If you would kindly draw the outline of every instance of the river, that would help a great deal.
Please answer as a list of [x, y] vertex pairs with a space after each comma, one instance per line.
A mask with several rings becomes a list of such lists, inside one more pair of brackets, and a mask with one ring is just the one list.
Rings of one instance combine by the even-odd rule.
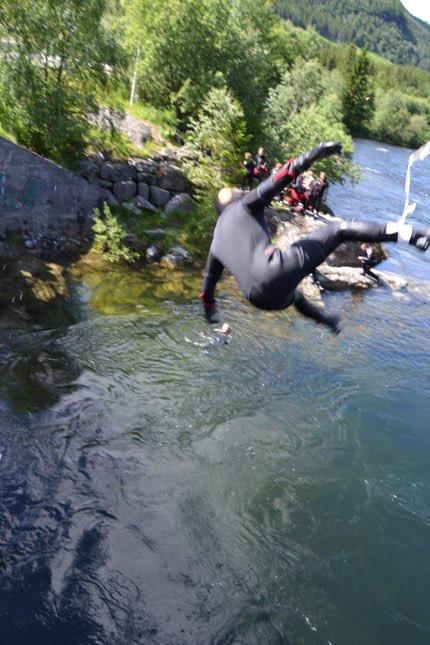
[[[71, 272], [71, 296], [48, 314], [0, 330], [0, 491], [0, 632], [2, 645], [125, 645], [134, 643], [168, 645], [426, 644], [430, 642], [430, 374], [429, 359], [430, 307], [428, 283], [430, 259], [408, 248], [392, 248], [386, 266], [413, 281], [412, 293], [394, 293], [382, 289], [363, 295], [327, 295], [326, 305], [344, 310], [347, 325], [337, 338], [293, 313], [263, 313], [249, 307], [229, 283], [222, 287], [222, 308], [234, 331], [230, 345], [205, 348], [201, 333], [206, 331], [196, 297], [199, 278], [194, 273], [168, 274], [78, 266]], [[347, 217], [399, 218], [403, 205], [403, 184], [409, 150], [358, 140], [355, 158], [364, 171], [359, 185], [330, 188], [329, 206]], [[419, 202], [414, 220], [429, 223], [429, 161], [414, 166], [412, 197]]]

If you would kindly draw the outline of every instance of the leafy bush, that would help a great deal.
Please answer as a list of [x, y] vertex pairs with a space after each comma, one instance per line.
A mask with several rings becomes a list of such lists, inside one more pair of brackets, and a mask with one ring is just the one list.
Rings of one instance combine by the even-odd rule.
[[134, 262], [139, 258], [138, 254], [130, 249], [126, 242], [128, 231], [121, 221], [118, 213], [114, 213], [112, 209], [106, 205], [103, 212], [98, 211], [93, 227], [94, 237], [94, 248], [111, 262]]
[[414, 100], [404, 95], [394, 88], [386, 93], [378, 96], [377, 107], [372, 126], [372, 135], [382, 141], [414, 147], [418, 147], [430, 139], [430, 108], [427, 101]]
[[188, 137], [188, 142], [193, 160], [186, 165], [187, 174], [197, 189], [197, 196], [201, 199], [212, 198], [223, 185], [238, 183], [241, 157], [246, 140], [243, 110], [238, 102], [225, 87], [210, 90], [196, 118], [190, 121]]
[[54, 0], [50, 2], [43, 0], [23, 0], [18, 3], [13, 0], [2, 0], [0, 8], [0, 43], [8, 42], [10, 46], [1, 53], [6, 63], [0, 70], [9, 128], [13, 130], [20, 142], [40, 153], [60, 161], [82, 155], [86, 145], [86, 138], [91, 127], [87, 116], [97, 111], [97, 91], [113, 82], [121, 61], [121, 51], [114, 30], [108, 27], [106, 21], [107, 13], [112, 7], [111, 0]]
[[333, 140], [341, 142], [344, 148], [343, 158], [329, 158], [315, 165], [315, 171], [324, 170], [332, 181], [343, 181], [345, 174], [355, 179], [358, 173], [357, 167], [349, 161], [353, 151], [353, 143], [351, 138], [346, 132], [342, 122], [342, 111], [339, 97], [328, 92], [321, 68], [317, 61], [298, 61], [291, 71], [285, 73], [280, 84], [269, 92], [264, 118], [265, 129], [267, 138], [267, 147], [273, 158], [283, 161], [299, 153], [307, 150], [326, 140]]

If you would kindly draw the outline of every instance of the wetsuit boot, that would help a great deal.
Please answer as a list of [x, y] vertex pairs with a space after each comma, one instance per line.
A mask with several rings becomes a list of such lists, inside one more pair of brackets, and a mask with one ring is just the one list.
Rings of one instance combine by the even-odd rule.
[[413, 230], [409, 243], [414, 246], [421, 251], [424, 252], [428, 250], [430, 246], [430, 229], [425, 230], [423, 229], [413, 228]]
[[204, 314], [206, 321], [210, 324], [215, 324], [220, 322], [219, 312], [216, 301], [213, 297], [208, 296], [208, 294], [203, 290], [199, 295], [199, 299], [201, 300], [203, 307]]

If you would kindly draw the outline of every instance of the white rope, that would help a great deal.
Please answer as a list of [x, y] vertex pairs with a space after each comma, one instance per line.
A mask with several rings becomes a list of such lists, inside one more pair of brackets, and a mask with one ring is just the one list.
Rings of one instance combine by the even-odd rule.
[[430, 141], [410, 155], [408, 165], [405, 183], [405, 204], [403, 212], [399, 220], [399, 224], [403, 224], [408, 216], [414, 212], [416, 207], [416, 203], [409, 203], [410, 190], [411, 178], [411, 171], [413, 164], [417, 161], [423, 161], [430, 153]]

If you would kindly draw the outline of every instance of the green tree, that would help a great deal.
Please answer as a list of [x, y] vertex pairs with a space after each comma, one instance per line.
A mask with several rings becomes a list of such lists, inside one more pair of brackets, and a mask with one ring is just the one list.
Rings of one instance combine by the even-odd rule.
[[185, 129], [190, 117], [195, 117], [210, 88], [217, 85], [217, 79], [221, 75], [243, 108], [249, 131], [259, 131], [259, 116], [269, 87], [278, 81], [280, 68], [285, 65], [284, 54], [289, 55], [284, 41], [275, 27], [276, 21], [267, 0], [251, 3], [245, 0], [168, 0], [130, 0], [127, 6], [127, 33], [131, 49], [141, 46], [141, 60], [139, 66], [139, 96], [161, 108], [175, 107], [179, 124]]
[[359, 50], [352, 44], [347, 51], [344, 67], [344, 84], [342, 96], [342, 104], [344, 115], [344, 122], [349, 131], [354, 134], [359, 134], [365, 132], [367, 127], [371, 120], [374, 109], [374, 94], [370, 82], [370, 61], [366, 50]]
[[372, 125], [372, 133], [378, 140], [414, 147], [422, 146], [430, 137], [430, 111], [426, 101], [411, 101], [395, 88], [377, 95], [377, 106]]
[[200, 198], [213, 198], [216, 193], [223, 185], [236, 183], [240, 174], [240, 163], [246, 141], [245, 126], [243, 110], [238, 102], [227, 88], [212, 88], [208, 94], [196, 118], [190, 121], [188, 137], [188, 142], [193, 160], [188, 164], [187, 169], [190, 178], [197, 188]]
[[291, 71], [287, 71], [283, 74], [280, 84], [269, 90], [263, 119], [266, 141], [266, 145], [271, 156], [281, 159], [285, 156], [290, 134], [291, 119], [306, 106], [318, 101], [325, 90], [322, 76], [322, 72], [317, 60], [304, 61], [298, 60]]
[[3, 0], [0, 7], [0, 39], [9, 43], [6, 64], [1, 70], [9, 121], [19, 141], [42, 154], [61, 160], [67, 160], [82, 153], [91, 127], [87, 116], [97, 111], [97, 93], [115, 80], [115, 71], [122, 59], [117, 32], [108, 26], [107, 17], [112, 15], [114, 8], [111, 0], [23, 0]]
[[328, 92], [321, 68], [316, 61], [298, 61], [291, 71], [285, 73], [280, 84], [269, 92], [263, 119], [267, 138], [266, 146], [274, 159], [284, 160], [317, 145], [324, 140], [335, 140], [343, 143], [345, 155], [341, 158], [329, 158], [315, 166], [316, 170], [325, 170], [331, 180], [342, 181], [345, 174], [353, 178], [357, 177], [357, 169], [349, 160], [353, 150], [352, 139], [345, 131], [342, 121], [342, 111], [340, 101], [336, 95]]
[[103, 212], [96, 212], [96, 218], [93, 225], [94, 239], [94, 249], [100, 253], [111, 262], [135, 262], [138, 258], [138, 254], [130, 249], [127, 245], [127, 229], [121, 221], [117, 213], [114, 213], [109, 206], [105, 205]]

